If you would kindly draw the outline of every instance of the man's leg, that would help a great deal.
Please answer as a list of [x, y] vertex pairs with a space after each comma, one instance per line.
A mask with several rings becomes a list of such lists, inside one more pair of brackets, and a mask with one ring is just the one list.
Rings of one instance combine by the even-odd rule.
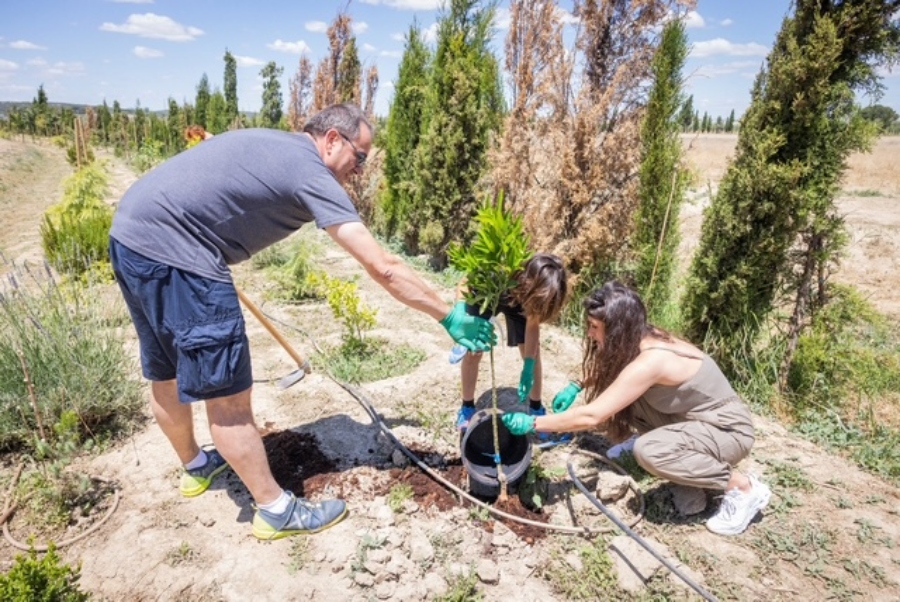
[[263, 443], [252, 413], [251, 398], [251, 388], [237, 394], [206, 400], [206, 406], [211, 434], [216, 447], [248, 489], [257, 504], [262, 505], [273, 502], [281, 495], [282, 489], [276, 482], [271, 472]]
[[168, 439], [183, 465], [187, 464], [198, 456], [200, 449], [195, 439], [191, 404], [182, 404], [179, 399], [176, 380], [172, 380], [151, 382], [151, 408], [154, 416], [161, 429]]

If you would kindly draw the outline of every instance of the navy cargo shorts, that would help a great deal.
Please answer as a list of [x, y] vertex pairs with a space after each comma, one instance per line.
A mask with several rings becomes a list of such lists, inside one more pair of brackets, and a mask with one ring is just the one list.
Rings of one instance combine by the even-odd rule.
[[185, 403], [231, 395], [247, 390], [252, 386], [252, 372], [248, 340], [236, 291], [232, 283], [213, 281], [147, 258], [129, 249], [110, 237], [110, 258], [116, 278], [129, 310], [139, 338], [143, 376], [152, 381], [177, 380], [180, 400]]

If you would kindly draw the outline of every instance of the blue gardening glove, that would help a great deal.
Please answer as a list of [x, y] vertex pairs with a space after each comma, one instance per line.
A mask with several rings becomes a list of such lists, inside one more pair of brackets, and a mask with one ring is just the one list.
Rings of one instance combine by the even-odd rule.
[[525, 358], [523, 368], [520, 377], [520, 381], [518, 389], [519, 402], [524, 403], [528, 398], [534, 385], [534, 380], [535, 358]]
[[570, 382], [566, 387], [555, 396], [552, 406], [554, 414], [566, 411], [571, 406], [582, 389], [583, 388], [574, 382]]
[[466, 314], [466, 302], [460, 300], [454, 306], [451, 312], [440, 323], [455, 342], [464, 346], [468, 351], [481, 352], [489, 351], [496, 343], [497, 337], [492, 324], [484, 319]]
[[535, 417], [524, 413], [504, 413], [500, 418], [511, 434], [519, 436], [527, 435], [535, 431]]

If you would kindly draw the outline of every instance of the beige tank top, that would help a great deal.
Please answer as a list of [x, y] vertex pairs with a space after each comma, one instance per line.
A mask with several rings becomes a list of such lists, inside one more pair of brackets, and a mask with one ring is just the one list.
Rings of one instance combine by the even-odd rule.
[[743, 403], [713, 359], [704, 354], [700, 357], [664, 347], [649, 347], [644, 350], [657, 349], [668, 351], [677, 355], [702, 361], [701, 367], [695, 375], [678, 386], [654, 385], [647, 390], [642, 397], [647, 404], [658, 412], [666, 414], [683, 414], [689, 417], [704, 412], [717, 409], [726, 403], [733, 401]]

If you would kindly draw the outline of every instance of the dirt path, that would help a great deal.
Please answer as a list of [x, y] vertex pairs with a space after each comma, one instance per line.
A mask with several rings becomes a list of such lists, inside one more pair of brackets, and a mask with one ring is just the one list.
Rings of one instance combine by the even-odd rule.
[[[525, 537], [447, 494], [416, 481], [416, 491], [428, 491], [392, 510], [391, 493], [398, 483], [413, 481], [420, 471], [409, 468], [352, 397], [318, 370], [282, 393], [272, 383], [295, 367], [287, 355], [247, 313], [256, 380], [254, 402], [258, 425], [271, 435], [295, 432], [295, 473], [284, 475], [313, 498], [339, 496], [349, 501], [350, 517], [332, 529], [313, 537], [261, 543], [250, 535], [252, 512], [247, 491], [233, 475], [221, 480], [207, 493], [191, 501], [178, 496], [176, 459], [158, 428], [152, 424], [81, 467], [83, 471], [117, 481], [123, 494], [120, 508], [98, 533], [62, 551], [68, 562], [82, 562], [82, 587], [100, 600], [228, 600], [434, 600], [454, 590], [460, 579], [471, 578], [483, 600], [569, 600], [553, 585], [590, 583], [582, 553], [593, 541], [569, 535]], [[776, 493], [766, 515], [740, 537], [724, 538], [706, 532], [702, 522], [715, 508], [715, 500], [699, 517], [679, 518], [673, 511], [669, 486], [655, 486], [646, 492], [647, 515], [636, 529], [689, 568], [693, 577], [723, 600], [890, 600], [900, 598], [900, 519], [900, 490], [790, 434], [781, 426], [759, 416], [757, 446], [744, 468], [762, 476]], [[377, 336], [419, 347], [428, 357], [414, 372], [361, 387], [396, 435], [438, 467], [459, 461], [459, 451], [452, 425], [458, 401], [458, 370], [447, 363], [450, 340], [433, 320], [401, 306], [363, 275], [353, 261], [313, 231], [323, 250], [319, 266], [334, 276], [357, 276], [364, 301], [379, 310]], [[283, 330], [300, 352], [317, 360], [307, 334], [323, 344], [337, 340], [341, 334], [324, 304], [289, 306], [266, 300], [272, 283], [244, 264], [235, 271], [236, 280], [267, 313], [287, 325]], [[580, 342], [559, 329], [549, 328], [544, 340], [546, 398], [551, 398], [580, 367]], [[578, 499], [550, 498], [544, 514], [554, 523], [570, 524], [573, 512], [582, 523], [608, 526], [609, 522]], [[498, 382], [504, 386], [502, 404], [510, 404], [521, 364], [513, 350], [499, 349], [496, 356]], [[22, 233], [17, 243], [27, 250], [34, 226], [34, 208], [18, 212], [19, 226], [4, 221], [4, 236]], [[29, 157], [32, 149], [0, 140], [0, 157]], [[117, 188], [123, 190], [134, 176], [120, 164], [112, 165]], [[670, 580], [668, 600], [689, 598], [679, 580]], [[629, 598], [597, 586], [586, 599]], [[333, 468], [303, 472], [321, 452]], [[548, 467], [561, 466], [566, 456], [562, 450], [542, 457]], [[201, 442], [211, 441], [199, 406], [196, 427]], [[16, 551], [0, 546], [0, 568], [6, 570]], [[35, 196], [24, 186], [10, 203], [26, 204]], [[606, 442], [594, 436], [581, 443], [603, 450]], [[604, 539], [621, 549], [623, 541], [610, 532]], [[485, 361], [479, 391], [490, 383]], [[893, 219], [872, 215], [872, 222], [883, 225]], [[43, 186], [52, 191], [49, 175]]]
[[[64, 151], [44, 141], [38, 144], [0, 139], [0, 211], [4, 217], [0, 221], [0, 249], [9, 261], [21, 264], [25, 262], [38, 263], [43, 259], [39, 233], [44, 213], [48, 207], [60, 201], [63, 193], [62, 183], [73, 171], [66, 160]], [[6, 270], [0, 263], [0, 273]]]

